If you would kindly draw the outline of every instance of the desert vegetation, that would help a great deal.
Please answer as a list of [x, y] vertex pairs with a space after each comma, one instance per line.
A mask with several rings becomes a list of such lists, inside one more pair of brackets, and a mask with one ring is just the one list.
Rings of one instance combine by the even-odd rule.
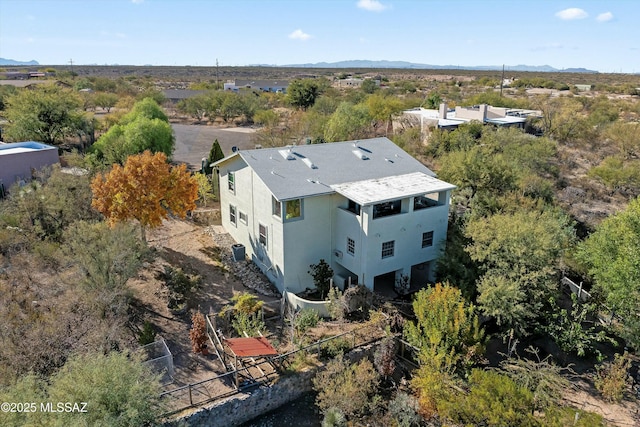
[[[615, 421], [577, 407], [565, 395], [580, 383], [589, 384], [593, 395], [609, 402], [636, 402], [629, 373], [638, 365], [640, 217], [640, 105], [638, 76], [558, 73], [513, 73], [511, 87], [499, 89], [501, 77], [497, 72], [392, 70], [350, 70], [350, 75], [381, 82], [348, 89], [336, 84], [343, 76], [333, 70], [300, 70], [268, 68], [75, 67], [73, 74], [61, 66], [54, 77], [63, 84], [24, 89], [0, 89], [3, 136], [7, 142], [31, 139], [59, 146], [75, 174], [56, 167], [38, 172], [27, 186], [12, 188], [0, 206], [0, 321], [0, 396], [46, 401], [68, 393], [101, 406], [93, 415], [104, 420], [126, 417], [125, 426], [153, 422], [163, 411], [158, 400], [159, 382], [135, 353], [140, 343], [152, 340], [154, 328], [139, 311], [130, 283], [159, 256], [146, 240], [146, 230], [162, 226], [164, 218], [183, 217], [199, 203], [212, 203], [210, 169], [195, 179], [183, 167], [169, 164], [175, 145], [171, 122], [183, 122], [209, 126], [253, 126], [255, 144], [267, 147], [386, 136], [437, 172], [441, 179], [455, 184], [446, 250], [437, 268], [438, 283], [397, 304], [405, 315], [375, 299], [330, 288], [322, 261], [308, 268], [322, 294], [330, 303], [331, 322], [306, 311], [285, 315], [286, 332], [273, 330], [260, 314], [261, 304], [253, 295], [237, 294], [224, 311], [230, 332], [238, 336], [274, 333], [283, 349], [302, 348], [322, 337], [322, 329], [366, 327], [381, 343], [373, 356], [352, 363], [346, 355], [353, 345], [346, 338], [322, 346], [318, 360], [329, 361], [316, 377], [317, 403], [327, 425], [426, 425], [437, 423], [467, 425], [604, 425]], [[526, 124], [530, 133], [469, 123], [452, 131], [393, 128], [394, 121], [404, 109], [421, 106], [435, 108], [442, 102], [449, 106], [485, 104], [541, 111]], [[196, 271], [178, 262], [160, 276], [179, 313], [202, 284]], [[291, 79], [289, 93], [221, 92], [220, 79], [249, 77]], [[182, 312], [194, 333], [183, 337], [200, 354], [204, 349], [201, 316]], [[565, 295], [559, 281], [563, 276], [577, 279], [592, 296], [588, 301]], [[191, 88], [205, 91], [175, 106], [163, 98], [163, 88]], [[47, 425], [74, 424], [74, 420], [23, 416], [9, 422]], [[288, 367], [292, 371], [317, 363], [302, 356]], [[115, 377], [129, 380], [127, 392], [111, 387]], [[221, 149], [212, 141], [209, 164], [221, 158]], [[408, 363], [399, 358], [399, 341], [412, 353]], [[71, 387], [83, 374], [95, 381], [77, 389]], [[587, 83], [593, 90], [578, 92], [576, 85]], [[119, 405], [104, 404], [117, 394]]]

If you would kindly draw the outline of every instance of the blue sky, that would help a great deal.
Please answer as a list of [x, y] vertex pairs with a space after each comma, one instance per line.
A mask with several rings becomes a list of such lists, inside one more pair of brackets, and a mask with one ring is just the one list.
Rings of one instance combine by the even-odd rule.
[[556, 68], [582, 67], [605, 72], [640, 72], [640, 0], [630, 0], [279, 0], [0, 0], [0, 57], [23, 61], [35, 60], [42, 64], [67, 64], [71, 58], [75, 64], [185, 65], [200, 66], [214, 65], [217, 59], [222, 66], [240, 66], [254, 64], [278, 65], [359, 59], [376, 60], [397, 60], [439, 65], [550, 65]]

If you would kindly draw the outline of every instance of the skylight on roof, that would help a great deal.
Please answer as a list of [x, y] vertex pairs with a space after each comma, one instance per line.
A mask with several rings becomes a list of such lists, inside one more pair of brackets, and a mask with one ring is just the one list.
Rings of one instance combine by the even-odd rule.
[[364, 152], [360, 150], [352, 150], [352, 153], [357, 157], [362, 160], [368, 160], [369, 158], [370, 157], [366, 156]]
[[309, 167], [309, 168], [313, 169], [317, 169], [317, 167], [309, 158], [303, 157], [305, 158], [302, 158], [303, 163]]
[[286, 149], [284, 150], [278, 150], [279, 153], [284, 159], [289, 160], [295, 160], [295, 156], [292, 153], [290, 149]]

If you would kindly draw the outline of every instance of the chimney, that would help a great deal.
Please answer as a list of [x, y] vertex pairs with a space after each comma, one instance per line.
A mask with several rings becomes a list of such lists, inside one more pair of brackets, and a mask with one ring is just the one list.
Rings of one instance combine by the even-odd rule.
[[447, 117], [447, 105], [444, 103], [440, 103], [439, 110], [439, 118], [442, 119], [446, 119]]
[[482, 117], [482, 122], [486, 121], [487, 117], [488, 104], [482, 104], [479, 106], [479, 110]]

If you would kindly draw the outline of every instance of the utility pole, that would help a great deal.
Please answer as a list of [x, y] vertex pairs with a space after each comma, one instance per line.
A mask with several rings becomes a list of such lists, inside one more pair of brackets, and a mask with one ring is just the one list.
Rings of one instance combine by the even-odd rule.
[[217, 90], [219, 86], [219, 65], [217, 57], [216, 59], [216, 86]]
[[504, 76], [504, 72], [505, 68], [504, 64], [503, 64], [501, 80], [500, 85], [500, 97], [502, 97], [503, 93]]
[[73, 61], [74, 60], [70, 59], [69, 64], [70, 62], [71, 70], [72, 77], [74, 76], [73, 65]]

